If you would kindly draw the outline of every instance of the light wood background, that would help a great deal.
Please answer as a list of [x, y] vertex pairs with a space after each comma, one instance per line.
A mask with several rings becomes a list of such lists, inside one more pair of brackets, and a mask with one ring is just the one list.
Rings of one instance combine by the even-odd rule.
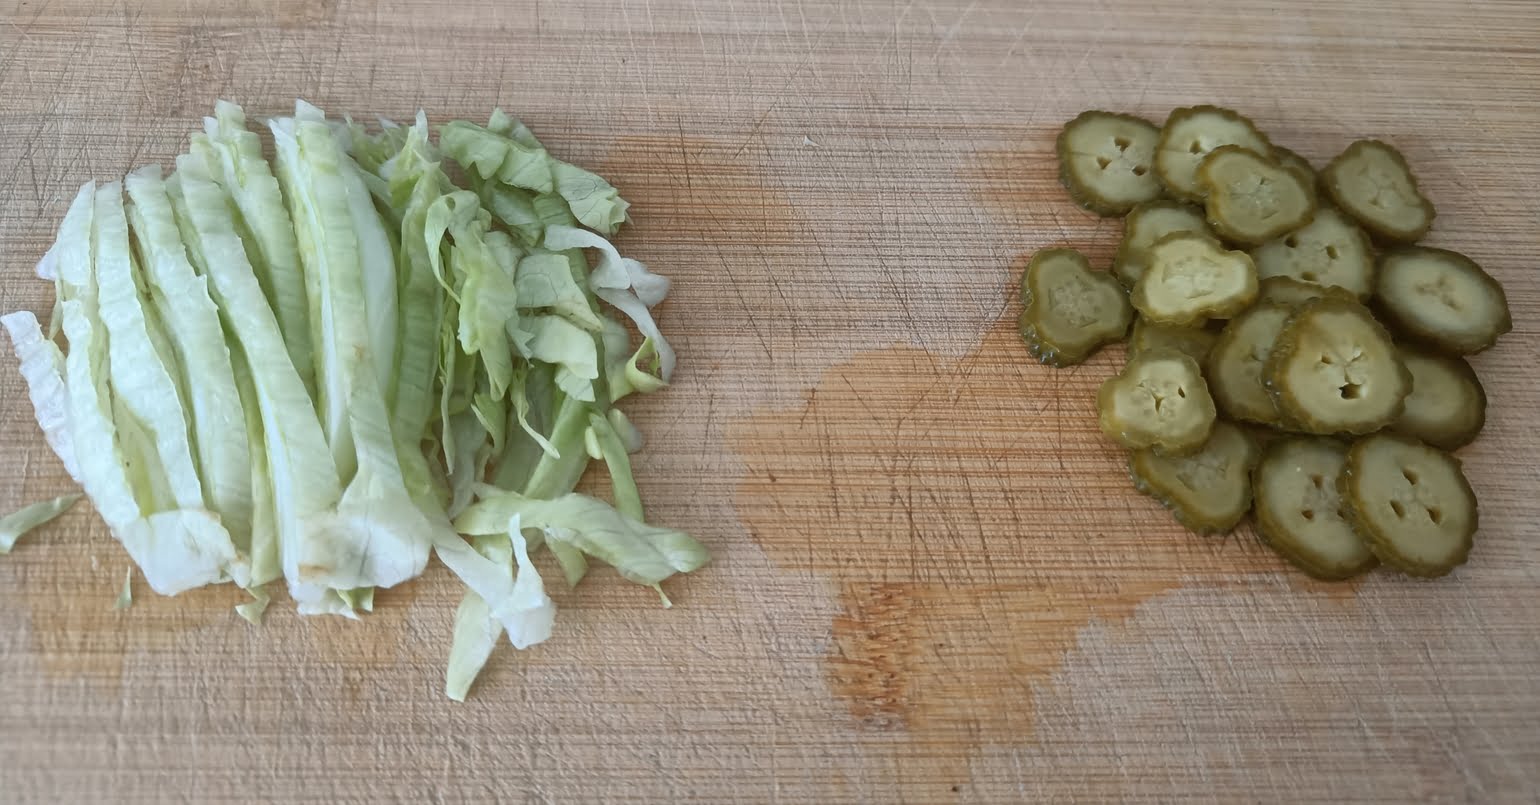
[[[637, 467], [653, 519], [694, 531], [714, 550], [714, 565], [670, 586], [676, 609], [602, 571], [566, 593], [555, 640], [526, 654], [501, 650], [464, 706], [439, 693], [457, 585], [442, 569], [380, 598], [365, 623], [299, 618], [277, 605], [260, 631], [233, 616], [234, 589], [157, 600], [141, 583], [130, 611], [110, 611], [128, 561], [85, 505], [0, 560], [0, 800], [29, 802], [424, 801], [954, 802], [1133, 799], [1534, 802], [1540, 782], [1540, 382], [1540, 200], [1540, 5], [1530, 2], [1174, 2], [586, 2], [0, 0], [0, 308], [45, 310], [49, 289], [28, 278], [79, 182], [174, 158], [217, 97], [237, 99], [254, 115], [282, 113], [298, 95], [340, 114], [482, 118], [497, 103], [528, 120], [559, 154], [604, 172], [636, 205], [620, 246], [677, 282], [662, 316], [682, 355], [676, 386], [632, 408], [650, 441]], [[1482, 529], [1469, 566], [1431, 584], [1378, 573], [1357, 584], [1327, 587], [1287, 570], [1246, 532], [1222, 540], [1191, 537], [1127, 484], [1122, 456], [1097, 434], [1091, 396], [1121, 351], [1064, 372], [1033, 366], [1013, 334], [1015, 276], [1032, 249], [1070, 244], [1107, 263], [1120, 228], [1075, 209], [1057, 185], [1051, 138], [1062, 121], [1092, 106], [1162, 118], [1173, 105], [1233, 104], [1318, 166], [1356, 137], [1382, 137], [1404, 150], [1440, 211], [1430, 242], [1469, 252], [1507, 285], [1516, 330], [1475, 362], [1493, 401], [1486, 434], [1462, 455], [1482, 502]], [[9, 354], [0, 363], [0, 509], [60, 493], [69, 485], [39, 437]]]

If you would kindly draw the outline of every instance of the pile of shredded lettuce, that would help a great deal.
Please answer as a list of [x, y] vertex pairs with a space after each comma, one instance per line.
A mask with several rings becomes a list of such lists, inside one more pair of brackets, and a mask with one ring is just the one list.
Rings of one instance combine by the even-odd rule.
[[[374, 132], [299, 101], [292, 116], [269, 120], [273, 160], [237, 105], [221, 101], [169, 175], [151, 165], [114, 182], [81, 187], [37, 273], [56, 287], [56, 305], [46, 329], [30, 311], [0, 317], [12, 339], [43, 436], [156, 592], [169, 596], [204, 585], [234, 583], [252, 596], [237, 612], [257, 624], [279, 582], [302, 613], [352, 616], [373, 608], [373, 591], [418, 577], [434, 553], [468, 588], [456, 614], [445, 693], [460, 701], [503, 634], [520, 650], [550, 637], [556, 609], [529, 555], [545, 547], [570, 586], [579, 583], [594, 559], [662, 595], [662, 581], [703, 566], [708, 553], [687, 533], [647, 523], [630, 460], [643, 438], [617, 405], [626, 397], [663, 388], [676, 359], [651, 313], [670, 289], [667, 280], [619, 253], [609, 240], [628, 219], [627, 204], [603, 178], [552, 156], [524, 124], [496, 110], [486, 127], [458, 120], [431, 131], [423, 114], [409, 127], [383, 121]], [[6, 550], [19, 534], [62, 512], [74, 499], [60, 498], [6, 518]], [[605, 464], [611, 502], [573, 492], [591, 460]]]

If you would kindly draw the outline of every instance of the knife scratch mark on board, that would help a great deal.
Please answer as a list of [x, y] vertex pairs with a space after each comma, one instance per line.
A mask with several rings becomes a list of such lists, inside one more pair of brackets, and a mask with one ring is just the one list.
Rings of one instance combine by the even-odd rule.
[[[1131, 489], [1123, 452], [1105, 440], [1097, 428], [1093, 400], [1096, 385], [1114, 370], [1119, 350], [1108, 350], [1075, 373], [1041, 367], [1030, 361], [1007, 315], [973, 353], [952, 364], [909, 346], [869, 352], [831, 368], [798, 408], [760, 412], [730, 429], [729, 440], [747, 465], [734, 502], [750, 533], [781, 566], [824, 575], [834, 583], [843, 612], [833, 620], [826, 679], [858, 725], [872, 730], [901, 731], [920, 741], [963, 732], [984, 743], [1030, 730], [1034, 687], [1045, 682], [1091, 622], [1121, 623], [1152, 598], [1188, 585], [1228, 588], [1278, 581], [1351, 603], [1356, 588], [1315, 583], [1290, 570], [1245, 530], [1227, 538], [1200, 538], [1182, 530], [1156, 503]], [[1063, 403], [1044, 408], [1045, 394]]]

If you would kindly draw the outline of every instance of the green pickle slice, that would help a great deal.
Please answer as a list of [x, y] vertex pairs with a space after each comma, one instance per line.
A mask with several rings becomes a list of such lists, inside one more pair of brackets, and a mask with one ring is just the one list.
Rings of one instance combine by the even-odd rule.
[[1185, 456], [1167, 456], [1150, 449], [1137, 450], [1130, 455], [1129, 469], [1137, 490], [1156, 499], [1172, 512], [1176, 520], [1190, 530], [1200, 534], [1231, 532], [1252, 506], [1251, 471], [1258, 461], [1259, 450], [1246, 432], [1231, 423], [1220, 421], [1214, 425], [1210, 438], [1196, 452]]
[[1321, 183], [1335, 204], [1376, 237], [1398, 242], [1413, 242], [1422, 237], [1431, 226], [1436, 213], [1432, 203], [1419, 192], [1417, 182], [1404, 157], [1392, 146], [1376, 140], [1363, 140], [1352, 144], [1321, 172]]
[[1282, 329], [1294, 312], [1290, 307], [1270, 303], [1257, 305], [1229, 322], [1216, 341], [1206, 364], [1205, 377], [1220, 412], [1234, 419], [1269, 425], [1279, 425], [1278, 410], [1264, 382], [1264, 366]]
[[1120, 284], [1109, 273], [1092, 270], [1086, 258], [1074, 249], [1047, 249], [1034, 255], [1023, 275], [1021, 289], [1024, 308], [1019, 320], [1019, 331], [1031, 354], [1041, 362], [1054, 366], [1066, 366], [1082, 362], [1104, 344], [1120, 339], [1128, 331], [1132, 309]]
[[1150, 350], [1132, 357], [1120, 373], [1107, 379], [1100, 387], [1097, 400], [1100, 428], [1110, 437], [1129, 449], [1154, 448], [1168, 455], [1178, 455], [1198, 450], [1210, 436], [1216, 419], [1215, 407], [1197, 362], [1175, 349], [1163, 348]]
[[1390, 426], [1391, 430], [1411, 436], [1440, 449], [1452, 451], [1473, 441], [1484, 426], [1487, 398], [1477, 375], [1466, 361], [1460, 358], [1435, 354], [1403, 345], [1400, 349], [1401, 360], [1412, 376], [1412, 389], [1406, 400], [1402, 415]]
[[1324, 286], [1284, 276], [1274, 276], [1260, 280], [1259, 285], [1258, 303], [1275, 303], [1297, 308], [1309, 302], [1324, 298], [1334, 298], [1346, 301], [1357, 301], [1356, 297], [1343, 288], [1335, 286]]
[[1202, 210], [1188, 204], [1167, 200], [1157, 200], [1136, 206], [1125, 219], [1124, 235], [1113, 262], [1113, 272], [1124, 285], [1131, 289], [1146, 269], [1148, 261], [1148, 249], [1159, 239], [1176, 232], [1187, 232], [1208, 235], [1209, 229]]
[[1214, 231], [1227, 240], [1250, 245], [1257, 245], [1310, 223], [1315, 211], [1316, 201], [1312, 188], [1297, 175], [1267, 157], [1240, 146], [1229, 145], [1214, 149], [1201, 163], [1197, 176], [1198, 182], [1205, 192], [1207, 217]]
[[1224, 145], [1238, 145], [1264, 156], [1271, 156], [1272, 148], [1268, 139], [1249, 119], [1232, 110], [1208, 105], [1174, 109], [1161, 130], [1154, 157], [1155, 172], [1173, 197], [1190, 201], [1201, 201], [1205, 193], [1197, 178], [1200, 165], [1210, 152]]
[[1149, 266], [1135, 285], [1131, 295], [1132, 304], [1144, 317], [1154, 323], [1182, 326], [1196, 326], [1211, 318], [1228, 318], [1250, 306], [1258, 293], [1257, 274], [1250, 257], [1243, 252], [1225, 250], [1217, 240], [1203, 235], [1179, 232], [1162, 237], [1148, 251]]
[[1325, 297], [1302, 306], [1282, 329], [1264, 368], [1264, 378], [1282, 417], [1293, 429], [1320, 434], [1367, 434], [1389, 424], [1401, 415], [1405, 398], [1411, 389], [1411, 378], [1386, 331], [1361, 304]]
[[1498, 337], [1512, 330], [1512, 320], [1503, 286], [1469, 258], [1454, 251], [1421, 247], [1408, 247], [1385, 254], [1380, 262], [1375, 291], [1388, 323], [1402, 333], [1445, 352], [1462, 355], [1479, 352], [1493, 345]]
[[1319, 192], [1317, 173], [1309, 161], [1297, 153], [1285, 147], [1273, 145], [1273, 156], [1277, 163], [1300, 179], [1303, 184], [1309, 188], [1313, 195]]
[[1354, 530], [1337, 485], [1347, 460], [1347, 447], [1337, 440], [1320, 437], [1287, 437], [1268, 444], [1253, 476], [1256, 524], [1264, 541], [1284, 558], [1313, 577], [1326, 580], [1345, 580], [1369, 571], [1378, 563], [1367, 542]]
[[1150, 122], [1134, 116], [1092, 110], [1083, 113], [1065, 125], [1057, 140], [1056, 148], [1060, 163], [1060, 179], [1076, 203], [1102, 216], [1122, 215], [1138, 204], [1159, 197], [1163, 191], [1152, 165], [1159, 130]]
[[1467, 559], [1478, 524], [1477, 501], [1458, 460], [1450, 454], [1401, 435], [1381, 433], [1360, 439], [1352, 445], [1339, 485], [1347, 511], [1355, 527], [1382, 562], [1412, 576], [1441, 577]]
[[1157, 348], [1171, 348], [1188, 355], [1202, 366], [1205, 362], [1219, 334], [1201, 327], [1181, 327], [1152, 323], [1141, 317], [1136, 317], [1128, 346], [1129, 357]]
[[1374, 290], [1375, 255], [1369, 237], [1350, 219], [1334, 209], [1326, 207], [1318, 209], [1313, 220], [1305, 226], [1255, 248], [1250, 253], [1262, 282], [1274, 277], [1286, 277], [1320, 285], [1341, 287], [1361, 300], [1367, 299]]

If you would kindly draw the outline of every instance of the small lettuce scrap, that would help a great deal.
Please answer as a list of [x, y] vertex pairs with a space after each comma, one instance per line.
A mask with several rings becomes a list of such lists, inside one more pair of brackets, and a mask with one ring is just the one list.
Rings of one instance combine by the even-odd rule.
[[52, 521], [67, 511], [81, 498], [81, 494], [69, 494], [31, 504], [0, 518], [0, 554], [8, 554], [21, 536]]

